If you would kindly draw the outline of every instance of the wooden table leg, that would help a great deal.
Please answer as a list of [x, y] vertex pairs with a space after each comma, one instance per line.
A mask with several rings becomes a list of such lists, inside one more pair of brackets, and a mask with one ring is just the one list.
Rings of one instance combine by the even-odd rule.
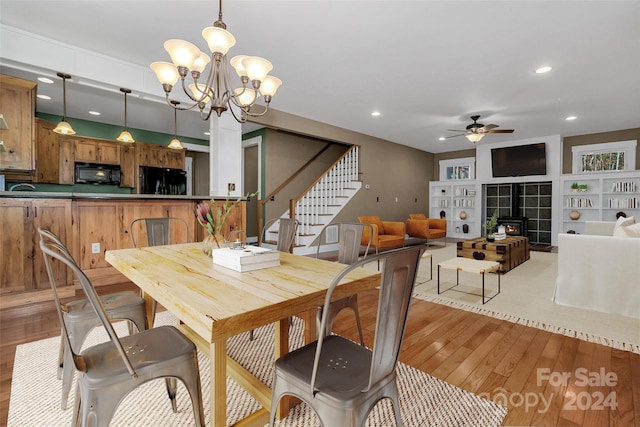
[[154, 319], [155, 315], [154, 308], [154, 304], [155, 302], [151, 296], [143, 291], [141, 291], [141, 295], [145, 302], [145, 309], [147, 324], [148, 329], [152, 329], [154, 324]]
[[313, 309], [305, 312], [301, 314], [304, 322], [304, 343], [305, 345], [317, 340], [317, 323], [316, 321], [317, 309]]
[[211, 343], [210, 349], [211, 371], [211, 394], [210, 398], [211, 418], [211, 425], [215, 427], [226, 427], [226, 366], [227, 362], [226, 347], [226, 340], [222, 339]]
[[[288, 317], [275, 323], [274, 334], [275, 343], [274, 341], [275, 359], [277, 359], [285, 354], [289, 352], [289, 319]], [[287, 416], [291, 407], [293, 406], [291, 400], [287, 395], [279, 401], [277, 412], [277, 419], [281, 419]]]

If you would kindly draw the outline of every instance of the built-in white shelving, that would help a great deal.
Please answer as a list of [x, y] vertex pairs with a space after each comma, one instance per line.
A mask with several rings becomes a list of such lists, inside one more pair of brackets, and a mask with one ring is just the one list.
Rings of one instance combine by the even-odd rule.
[[[584, 221], [616, 221], [616, 213], [622, 211], [628, 216], [634, 216], [640, 219], [640, 172], [636, 171], [626, 172], [565, 175], [561, 176], [562, 201], [562, 215], [560, 232], [566, 232], [572, 230], [580, 234], [584, 233]], [[586, 188], [576, 190], [571, 188], [573, 183], [586, 186]]]
[[[436, 181], [430, 183], [430, 217], [436, 218], [440, 218], [442, 212], [444, 212], [447, 223], [447, 235], [450, 237], [461, 238], [469, 238], [481, 236], [482, 231], [480, 225], [480, 217], [481, 205], [480, 192], [476, 187], [476, 180], [453, 180], [451, 181]], [[464, 233], [465, 225], [468, 231]]]

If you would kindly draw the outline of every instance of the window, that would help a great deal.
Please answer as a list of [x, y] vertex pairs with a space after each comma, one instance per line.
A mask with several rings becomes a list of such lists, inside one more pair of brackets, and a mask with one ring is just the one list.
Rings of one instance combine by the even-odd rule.
[[636, 146], [638, 141], [632, 140], [607, 143], [576, 146], [572, 147], [572, 173], [588, 173], [635, 170]]

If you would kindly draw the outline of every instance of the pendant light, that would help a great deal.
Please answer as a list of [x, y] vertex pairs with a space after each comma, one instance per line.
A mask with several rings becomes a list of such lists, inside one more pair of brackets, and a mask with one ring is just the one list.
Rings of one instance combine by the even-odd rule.
[[58, 72], [57, 76], [63, 79], [63, 115], [62, 119], [52, 131], [59, 134], [73, 135], [76, 133], [69, 123], [66, 120], [66, 79], [70, 79], [71, 75], [64, 73]]
[[181, 102], [175, 100], [171, 100], [170, 103], [173, 104], [174, 108], [174, 137], [170, 142], [168, 146], [168, 148], [175, 149], [183, 149], [183, 147], [177, 136], [177, 108], [174, 107], [177, 107], [180, 103]]
[[124, 103], [124, 129], [117, 138], [117, 140], [122, 142], [129, 143], [134, 143], [135, 141], [132, 136], [127, 127], [127, 94], [131, 93], [131, 89], [121, 88], [120, 87], [120, 91], [124, 93], [124, 98], [125, 102]]

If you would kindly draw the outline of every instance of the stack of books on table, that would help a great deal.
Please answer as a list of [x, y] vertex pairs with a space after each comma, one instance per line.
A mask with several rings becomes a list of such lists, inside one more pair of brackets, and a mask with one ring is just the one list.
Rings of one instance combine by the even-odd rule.
[[247, 246], [240, 249], [225, 248], [215, 249], [212, 252], [213, 264], [218, 265], [240, 272], [245, 272], [265, 268], [280, 266], [279, 252], [271, 249], [254, 246]]
[[495, 241], [503, 240], [507, 237], [506, 232], [502, 231], [504, 232], [498, 232], [494, 233], [494, 235]]

